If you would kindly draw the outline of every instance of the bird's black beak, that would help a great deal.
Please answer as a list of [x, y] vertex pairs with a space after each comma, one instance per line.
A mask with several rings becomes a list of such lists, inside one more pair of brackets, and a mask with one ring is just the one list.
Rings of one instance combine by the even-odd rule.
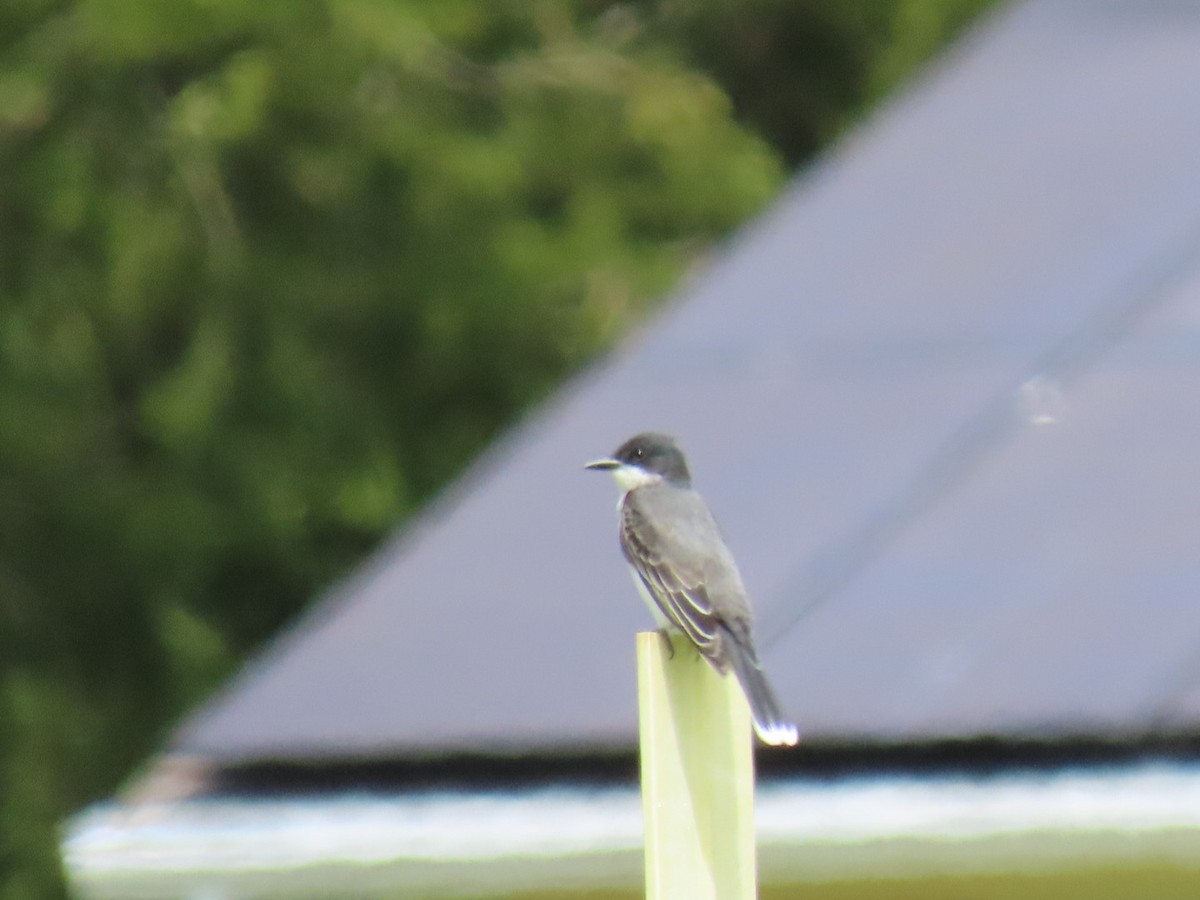
[[585, 465], [585, 469], [596, 470], [610, 470], [618, 468], [621, 464], [617, 461], [610, 458], [605, 458], [590, 462]]

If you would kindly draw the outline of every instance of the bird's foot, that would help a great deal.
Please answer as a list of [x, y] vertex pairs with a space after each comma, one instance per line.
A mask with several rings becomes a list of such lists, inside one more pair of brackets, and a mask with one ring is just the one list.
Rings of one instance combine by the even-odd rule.
[[669, 633], [666, 628], [661, 628], [656, 630], [663, 645], [668, 659], [673, 659], [675, 654], [674, 646]]

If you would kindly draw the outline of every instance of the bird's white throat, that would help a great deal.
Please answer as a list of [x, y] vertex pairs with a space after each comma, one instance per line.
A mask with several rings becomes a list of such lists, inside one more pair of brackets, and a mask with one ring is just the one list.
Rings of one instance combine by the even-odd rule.
[[612, 477], [620, 490], [625, 493], [639, 487], [657, 483], [663, 481], [663, 476], [646, 470], [636, 466], [621, 465], [611, 470]]

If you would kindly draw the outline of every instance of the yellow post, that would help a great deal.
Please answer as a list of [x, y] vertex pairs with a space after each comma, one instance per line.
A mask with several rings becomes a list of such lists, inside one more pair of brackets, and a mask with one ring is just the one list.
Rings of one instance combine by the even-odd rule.
[[756, 896], [755, 851], [753, 811], [754, 774], [749, 710], [735, 678], [718, 676], [690, 645], [679, 639], [672, 657], [658, 633], [650, 632], [637, 635], [642, 798], [645, 828], [645, 871], [647, 900], [747, 900]]

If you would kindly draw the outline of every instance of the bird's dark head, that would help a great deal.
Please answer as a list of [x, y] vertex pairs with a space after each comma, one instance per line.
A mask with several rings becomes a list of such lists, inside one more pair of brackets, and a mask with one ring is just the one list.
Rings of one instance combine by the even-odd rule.
[[586, 468], [611, 471], [619, 486], [625, 490], [661, 481], [684, 487], [690, 486], [691, 478], [684, 455], [672, 437], [659, 433], [648, 432], [634, 436], [621, 445], [611, 457], [588, 463]]

